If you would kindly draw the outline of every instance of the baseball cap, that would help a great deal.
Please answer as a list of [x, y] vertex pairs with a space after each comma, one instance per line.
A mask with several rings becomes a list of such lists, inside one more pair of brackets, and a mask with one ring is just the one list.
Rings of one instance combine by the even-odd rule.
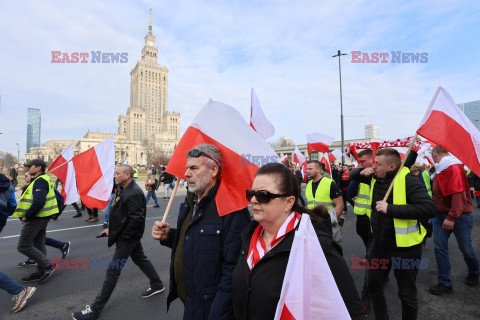
[[24, 167], [31, 167], [32, 165], [36, 166], [40, 166], [42, 169], [42, 171], [45, 171], [46, 165], [44, 161], [40, 159], [34, 159], [29, 162], [25, 164], [24, 163]]

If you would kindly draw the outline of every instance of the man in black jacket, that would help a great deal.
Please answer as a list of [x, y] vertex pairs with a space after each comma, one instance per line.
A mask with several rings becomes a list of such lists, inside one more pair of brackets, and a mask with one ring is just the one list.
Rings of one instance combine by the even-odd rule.
[[168, 223], [156, 221], [152, 231], [152, 237], [163, 245], [172, 248], [170, 272], [170, 289], [167, 301], [167, 309], [172, 301], [180, 297], [185, 306], [183, 320], [228, 320], [232, 319], [232, 273], [238, 259], [241, 243], [241, 231], [250, 223], [250, 216], [247, 208], [219, 217], [215, 199], [219, 185], [222, 168], [222, 157], [217, 147], [207, 144], [202, 144], [189, 151], [185, 176], [190, 192], [185, 202], [181, 205], [176, 228], [171, 228]]
[[113, 292], [122, 269], [130, 256], [133, 262], [137, 265], [148, 278], [150, 282], [150, 288], [141, 294], [141, 298], [146, 298], [158, 293], [164, 291], [164, 286], [152, 264], [144, 254], [141, 242], [145, 227], [146, 207], [146, 203], [144, 194], [140, 187], [133, 180], [134, 170], [128, 165], [120, 165], [115, 170], [115, 182], [120, 188], [111, 211], [109, 221], [109, 227], [105, 229], [102, 233], [108, 236], [108, 246], [116, 245], [116, 249], [107, 271], [105, 280], [101, 291], [96, 298], [94, 303], [91, 308], [87, 305], [86, 309], [80, 312], [76, 312], [72, 314], [73, 319], [80, 320], [93, 320], [97, 319]]
[[[394, 274], [396, 278], [402, 305], [402, 319], [417, 319], [418, 305], [417, 291], [415, 283], [418, 270], [422, 266], [421, 255], [421, 243], [426, 234], [426, 229], [420, 224], [435, 216], [435, 204], [417, 178], [410, 173], [408, 169], [402, 169], [394, 184], [393, 191], [389, 196], [386, 203], [383, 199], [401, 164], [400, 154], [394, 149], [387, 148], [377, 151], [373, 168], [351, 170], [350, 178], [361, 183], [369, 184], [371, 191], [371, 212], [368, 212], [373, 233], [373, 240], [369, 248], [367, 255], [370, 267], [368, 271], [368, 286], [376, 319], [388, 319], [388, 311], [383, 289], [390, 269], [394, 269]], [[417, 155], [414, 151], [406, 162], [407, 167], [412, 165]]]

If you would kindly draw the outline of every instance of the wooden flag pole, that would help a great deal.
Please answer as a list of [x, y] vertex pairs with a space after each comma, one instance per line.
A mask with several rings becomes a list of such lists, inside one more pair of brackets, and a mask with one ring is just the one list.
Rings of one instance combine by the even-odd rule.
[[393, 188], [393, 187], [395, 180], [402, 169], [403, 169], [405, 161], [406, 161], [413, 146], [417, 140], [418, 136], [418, 133], [416, 133], [406, 153], [404, 158], [401, 163], [401, 165], [397, 173], [391, 183], [383, 200], [384, 201], [386, 202]]
[[69, 160], [68, 161], [52, 169], [53, 170], [46, 171], [46, 173], [55, 171], [57, 169], [67, 164], [72, 161], [73, 158]]
[[174, 190], [173, 188], [172, 194], [170, 198], [162, 220], [162, 222], [166, 222], [166, 220], [167, 218], [172, 205], [173, 201], [174, 198], [178, 188], [180, 180], [178, 177], [175, 183]]

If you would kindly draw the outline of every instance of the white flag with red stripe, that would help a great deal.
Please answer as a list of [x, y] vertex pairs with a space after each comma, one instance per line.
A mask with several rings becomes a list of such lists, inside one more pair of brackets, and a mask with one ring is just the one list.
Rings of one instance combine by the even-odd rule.
[[185, 180], [185, 175], [188, 151], [200, 144], [212, 144], [218, 147], [222, 155], [223, 165], [221, 176], [221, 182], [216, 197], [217, 208], [220, 216], [245, 208], [249, 205], [244, 192], [251, 187], [254, 177], [260, 166], [267, 163], [280, 161], [278, 156], [264, 138], [256, 133], [233, 107], [214, 101], [209, 101], [201, 110], [183, 135], [168, 164], [166, 171]]
[[75, 170], [78, 189], [82, 202], [89, 208], [94, 208], [103, 209], [107, 206], [113, 187], [113, 179], [115, 167], [115, 153], [114, 136], [76, 156], [72, 160]]
[[307, 161], [307, 159], [299, 150], [297, 145], [294, 152], [294, 162], [299, 163], [297, 164], [303, 165], [303, 163]]
[[280, 162], [284, 162], [288, 160], [288, 155], [285, 155], [280, 161]]
[[75, 170], [72, 162], [67, 163], [69, 164], [63, 165], [63, 164], [69, 161], [73, 158], [74, 154], [73, 149], [73, 144], [70, 144], [52, 163], [49, 167], [48, 171], [55, 169], [52, 173], [54, 175], [62, 182], [63, 186], [61, 193], [64, 198], [64, 205], [71, 204], [79, 200], [78, 193], [75, 175]]
[[325, 168], [327, 172], [331, 175], [331, 170], [330, 159], [330, 155], [332, 154], [324, 154], [320, 162], [325, 164]]
[[336, 320], [351, 319], [341, 295], [331, 272], [327, 261], [312, 224], [308, 215], [303, 214], [298, 229], [295, 234], [282, 286], [282, 290], [280, 296], [275, 315], [274, 320], [306, 320], [321, 319]]
[[308, 154], [312, 153], [313, 151], [322, 152], [328, 152], [330, 151], [330, 147], [334, 140], [334, 138], [323, 134], [322, 133], [314, 132], [316, 133], [307, 134], [307, 142]]
[[435, 166], [435, 164], [433, 158], [429, 152], [427, 151], [425, 151], [425, 154], [426, 158], [430, 164], [431, 166]]
[[332, 151], [329, 155], [329, 160], [331, 163], [338, 159], [340, 159], [342, 155], [342, 152], [340, 150], [336, 149]]
[[251, 90], [251, 107], [250, 126], [257, 132], [265, 138], [263, 139], [267, 139], [274, 135], [275, 130], [273, 125], [268, 121], [263, 111], [260, 106], [257, 96], [253, 88]]
[[445, 89], [439, 86], [417, 131], [419, 135], [437, 144], [451, 153], [478, 175], [480, 175], [480, 132], [459, 108]]

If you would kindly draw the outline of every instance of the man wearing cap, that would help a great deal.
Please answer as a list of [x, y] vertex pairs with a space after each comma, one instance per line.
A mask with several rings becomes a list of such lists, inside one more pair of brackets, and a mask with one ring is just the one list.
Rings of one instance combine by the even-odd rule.
[[45, 172], [46, 165], [44, 161], [40, 159], [35, 159], [24, 165], [32, 177], [32, 181], [20, 198], [19, 203], [13, 215], [14, 216], [22, 219], [23, 225], [17, 247], [18, 251], [36, 262], [38, 266], [37, 271], [22, 279], [23, 282], [34, 282], [43, 283], [53, 274], [54, 270], [47, 257], [46, 244], [46, 229], [51, 217], [59, 212], [55, 195], [53, 183]]
[[155, 221], [152, 232], [152, 237], [163, 245], [172, 248], [170, 272], [170, 289], [167, 301], [167, 310], [173, 300], [179, 298], [185, 304], [183, 320], [220, 320], [233, 319], [232, 292], [232, 273], [239, 257], [241, 246], [241, 231], [247, 226], [251, 219], [247, 208], [219, 217], [215, 198], [221, 181], [222, 157], [217, 147], [209, 144], [202, 144], [189, 151], [187, 155], [187, 162], [185, 175], [190, 192], [185, 201], [181, 206], [178, 217], [177, 228], [170, 228], [170, 223]]

